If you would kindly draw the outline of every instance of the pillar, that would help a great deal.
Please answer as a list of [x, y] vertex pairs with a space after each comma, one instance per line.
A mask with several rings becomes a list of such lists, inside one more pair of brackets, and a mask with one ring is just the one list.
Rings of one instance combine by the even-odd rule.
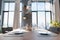
[[60, 20], [59, 15], [60, 17], [59, 13], [60, 15], [59, 8], [59, 0], [55, 0], [55, 20], [59, 22]]
[[14, 17], [13, 29], [16, 29], [20, 27], [19, 24], [19, 18], [20, 14], [19, 16], [20, 12], [20, 0], [15, 0], [15, 6]]

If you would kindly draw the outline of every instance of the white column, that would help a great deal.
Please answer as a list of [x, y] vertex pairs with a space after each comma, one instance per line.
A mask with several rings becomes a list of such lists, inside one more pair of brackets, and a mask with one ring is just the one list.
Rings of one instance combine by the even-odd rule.
[[59, 0], [55, 0], [55, 20], [58, 21], [59, 21], [59, 15], [60, 17], [59, 12], [60, 14], [59, 9]]
[[20, 14], [19, 16], [20, 12], [20, 0], [15, 0], [15, 9], [14, 16], [14, 20], [13, 29], [16, 29], [20, 27], [19, 24], [19, 18]]

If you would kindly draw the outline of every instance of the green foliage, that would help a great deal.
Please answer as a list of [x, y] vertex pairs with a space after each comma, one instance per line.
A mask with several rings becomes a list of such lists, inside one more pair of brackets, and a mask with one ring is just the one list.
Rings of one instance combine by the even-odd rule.
[[51, 27], [60, 27], [60, 22], [55, 21], [51, 21]]

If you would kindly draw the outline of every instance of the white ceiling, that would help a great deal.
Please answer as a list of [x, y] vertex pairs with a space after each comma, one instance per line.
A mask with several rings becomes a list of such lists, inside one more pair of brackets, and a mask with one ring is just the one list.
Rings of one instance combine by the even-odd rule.
[[[34, 1], [51, 1], [49, 0], [31, 0]], [[14, 0], [2, 0], [5, 1], [16, 1]]]
[[[47, 1], [45, 2], [50, 1], [52, 0], [50, 0], [31, 0], [34, 1]], [[2, 0], [5, 1], [16, 1], [14, 0]], [[55, 3], [55, 0], [54, 1]]]
[[48, 0], [31, 0], [34, 1], [50, 1]]

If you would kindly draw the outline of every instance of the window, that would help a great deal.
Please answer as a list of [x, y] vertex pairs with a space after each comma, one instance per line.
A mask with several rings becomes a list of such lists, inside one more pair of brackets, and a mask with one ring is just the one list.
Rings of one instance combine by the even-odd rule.
[[20, 27], [21, 29], [22, 19], [22, 12], [20, 12], [20, 20], [19, 18], [20, 22]]
[[3, 10], [4, 16], [3, 27], [12, 27], [13, 26], [13, 22], [14, 14], [15, 3], [10, 3], [6, 2], [8, 3], [4, 3], [4, 12]]
[[33, 27], [37, 26], [37, 21], [36, 12], [32, 12], [32, 25]]
[[4, 3], [4, 11], [8, 11], [8, 3]]
[[22, 21], [22, 3], [20, 1], [20, 27], [21, 29]]
[[15, 7], [15, 3], [9, 2], [11, 3], [7, 2], [4, 2], [4, 11], [14, 11]]
[[45, 6], [44, 8], [45, 4], [44, 2], [38, 2], [37, 4], [38, 10], [42, 10], [40, 11], [45, 10]]
[[38, 12], [38, 27], [41, 28], [45, 28], [45, 12]]
[[46, 4], [45, 2], [45, 10], [47, 11], [51, 11], [51, 5], [48, 1]]
[[49, 27], [50, 23], [49, 25], [51, 18], [52, 14], [51, 16], [52, 12], [51, 14], [51, 9], [52, 7], [50, 2], [32, 2], [31, 6], [32, 8], [31, 7], [32, 13], [32, 27], [34, 27], [34, 25], [38, 25], [36, 26], [40, 29], [47, 29], [45, 28]]
[[20, 1], [20, 11], [22, 11], [22, 3]]
[[9, 3], [9, 11], [14, 11], [15, 9], [15, 3]]
[[9, 17], [8, 21], [9, 19], [8, 23], [8, 27], [13, 27], [13, 23], [14, 19], [13, 21], [14, 17], [14, 12], [9, 12]]
[[4, 2], [4, 10], [3, 11], [4, 15], [3, 26], [4, 27], [13, 27], [13, 21], [14, 15], [15, 3], [13, 2]]
[[32, 11], [37, 11], [37, 6], [36, 2], [33, 2], [31, 7]]
[[50, 16], [52, 14], [50, 12], [46, 12], [46, 27], [48, 30], [50, 26], [50, 22], [51, 18]]
[[7, 27], [8, 21], [8, 12], [4, 12], [4, 20], [3, 27]]
[[[3, 27], [13, 27], [14, 15], [15, 6], [15, 2], [4, 2], [4, 8], [3, 13], [4, 15], [3, 19], [4, 17], [3, 22]], [[20, 1], [20, 26], [21, 26], [22, 14], [22, 3]]]

